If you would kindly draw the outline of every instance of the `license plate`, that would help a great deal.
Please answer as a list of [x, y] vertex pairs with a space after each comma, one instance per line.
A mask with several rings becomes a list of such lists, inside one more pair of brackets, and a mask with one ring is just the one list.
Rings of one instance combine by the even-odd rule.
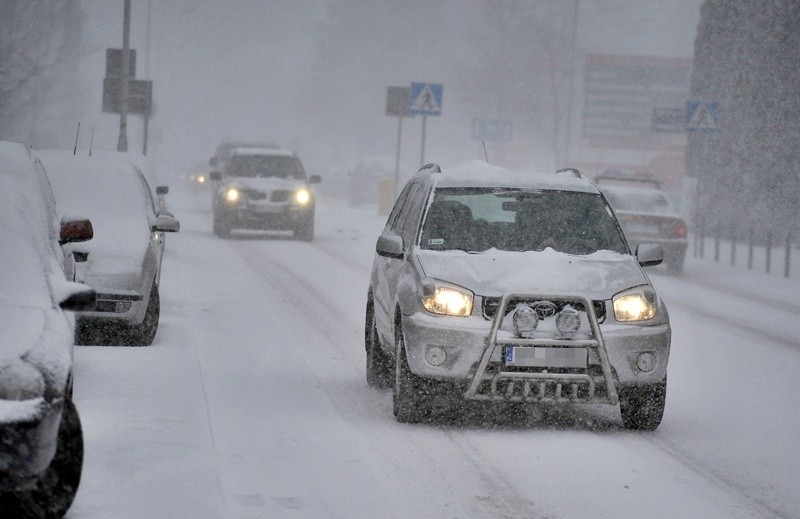
[[587, 364], [587, 352], [586, 348], [577, 348], [571, 347], [563, 348], [507, 346], [505, 352], [505, 364], [509, 366], [526, 367], [561, 368], [586, 368]]

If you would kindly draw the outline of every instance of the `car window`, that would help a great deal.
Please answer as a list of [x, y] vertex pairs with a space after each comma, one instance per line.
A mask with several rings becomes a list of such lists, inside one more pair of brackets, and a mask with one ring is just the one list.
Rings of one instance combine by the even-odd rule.
[[398, 220], [402, 222], [400, 231], [403, 238], [404, 244], [409, 244], [414, 242], [415, 234], [419, 220], [420, 210], [423, 203], [422, 194], [422, 185], [418, 182], [414, 182], [411, 187], [406, 202]]
[[657, 213], [664, 212], [670, 212], [674, 210], [669, 200], [663, 192], [643, 189], [637, 190], [636, 189], [615, 191], [611, 190], [605, 190], [604, 193], [614, 209], [621, 211], [628, 211], [651, 212]]
[[490, 188], [437, 188], [426, 215], [420, 239], [420, 248], [432, 250], [460, 249], [470, 251], [483, 251], [491, 249], [514, 251], [542, 250], [547, 247], [571, 254], [589, 254], [602, 249], [627, 254], [627, 246], [610, 209], [599, 194], [549, 190], [533, 190]]
[[400, 194], [387, 220], [385, 230], [396, 232], [398, 232], [398, 219], [408, 194], [411, 188], [412, 184], [407, 184]]
[[298, 158], [293, 156], [273, 155], [235, 155], [229, 160], [228, 165], [227, 175], [234, 177], [250, 177], [296, 179], [305, 179], [305, 174], [301, 164]]

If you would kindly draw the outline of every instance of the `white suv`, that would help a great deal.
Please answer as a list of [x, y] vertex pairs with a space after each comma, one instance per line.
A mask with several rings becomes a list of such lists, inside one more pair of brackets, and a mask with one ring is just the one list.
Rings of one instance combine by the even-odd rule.
[[666, 308], [641, 267], [661, 263], [664, 254], [659, 245], [640, 245], [633, 255], [611, 208], [596, 186], [574, 170], [551, 175], [515, 174], [479, 161], [446, 170], [434, 165], [424, 166], [402, 191], [377, 242], [366, 307], [366, 375], [370, 387], [393, 387], [394, 413], [398, 421], [413, 422], [428, 419], [436, 395], [456, 393], [460, 398], [501, 403], [590, 403], [619, 404], [625, 428], [656, 429], [664, 411], [671, 331]]

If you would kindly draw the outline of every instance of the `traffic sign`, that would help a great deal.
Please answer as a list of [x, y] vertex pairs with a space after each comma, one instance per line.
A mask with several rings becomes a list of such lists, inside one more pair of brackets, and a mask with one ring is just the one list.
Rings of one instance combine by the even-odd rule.
[[652, 112], [651, 125], [651, 130], [653, 134], [664, 133], [681, 133], [685, 132], [685, 109], [681, 108], [667, 108], [655, 107]]
[[686, 102], [686, 131], [698, 133], [716, 133], [718, 130], [718, 121], [719, 103], [715, 101], [709, 101], [691, 100]]
[[[128, 80], [128, 103], [127, 112], [130, 114], [147, 114], [151, 111], [152, 95], [152, 81], [146, 80]], [[122, 89], [121, 78], [117, 77], [106, 77], [103, 83], [103, 112], [120, 113], [121, 97], [120, 93]]]
[[387, 97], [386, 116], [405, 117], [411, 116], [408, 109], [410, 93], [411, 89], [408, 87], [391, 87], [387, 87]]
[[512, 139], [512, 123], [508, 120], [485, 119], [475, 117], [472, 123], [472, 140], [495, 142], [510, 142]]
[[[122, 75], [122, 49], [112, 49], [110, 48], [106, 50], [106, 77], [118, 77]], [[129, 57], [128, 61], [129, 67], [128, 78], [131, 79], [136, 76], [136, 49], [129, 49], [128, 55]]]
[[423, 83], [412, 83], [411, 86], [409, 113], [423, 115], [441, 115], [442, 108], [443, 84]]

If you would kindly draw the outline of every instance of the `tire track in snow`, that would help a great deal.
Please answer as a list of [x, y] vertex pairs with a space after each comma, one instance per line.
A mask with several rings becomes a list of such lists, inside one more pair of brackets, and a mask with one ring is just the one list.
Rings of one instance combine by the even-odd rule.
[[[358, 355], [351, 349], [345, 349], [343, 345], [350, 344], [353, 338], [342, 331], [342, 325], [352, 318], [338, 309], [335, 302], [327, 301], [329, 294], [322, 293], [306, 280], [270, 257], [264, 255], [264, 250], [253, 246], [248, 241], [242, 241], [240, 245], [233, 248], [251, 268], [270, 283], [280, 289], [281, 298], [306, 315], [310, 325], [314, 326], [347, 360], [342, 364], [341, 357], [338, 362], [346, 371], [356, 372], [365, 387], [365, 391], [374, 392], [366, 388], [362, 370], [354, 367], [364, 365], [362, 337], [359, 332]], [[477, 516], [491, 516], [504, 518], [523, 517], [537, 517], [535, 506], [527, 497], [514, 491], [499, 468], [495, 466], [470, 444], [466, 437], [451, 430], [446, 432], [445, 437], [450, 446], [464, 463], [471, 467], [485, 489], [484, 496], [474, 496], [473, 506]], [[440, 481], [452, 480], [452, 474], [444, 472], [441, 467], [452, 466], [452, 460], [443, 452], [439, 452], [437, 458], [432, 457], [429, 451], [413, 441], [406, 441], [404, 447], [414, 451], [416, 459], [424, 459], [427, 471], [433, 470]], [[342, 417], [352, 416], [354, 408], [349, 401], [340, 401], [344, 395], [337, 395], [328, 390], [323, 381], [318, 380], [322, 389]], [[383, 427], [402, 434], [405, 427], [430, 427], [426, 425], [418, 426], [406, 426], [392, 423]], [[363, 266], [355, 266], [352, 261], [336, 258], [361, 274]], [[385, 398], [381, 398], [380, 406], [386, 405]], [[337, 257], [324, 251], [328, 257]], [[265, 259], [271, 261], [267, 265]]]

